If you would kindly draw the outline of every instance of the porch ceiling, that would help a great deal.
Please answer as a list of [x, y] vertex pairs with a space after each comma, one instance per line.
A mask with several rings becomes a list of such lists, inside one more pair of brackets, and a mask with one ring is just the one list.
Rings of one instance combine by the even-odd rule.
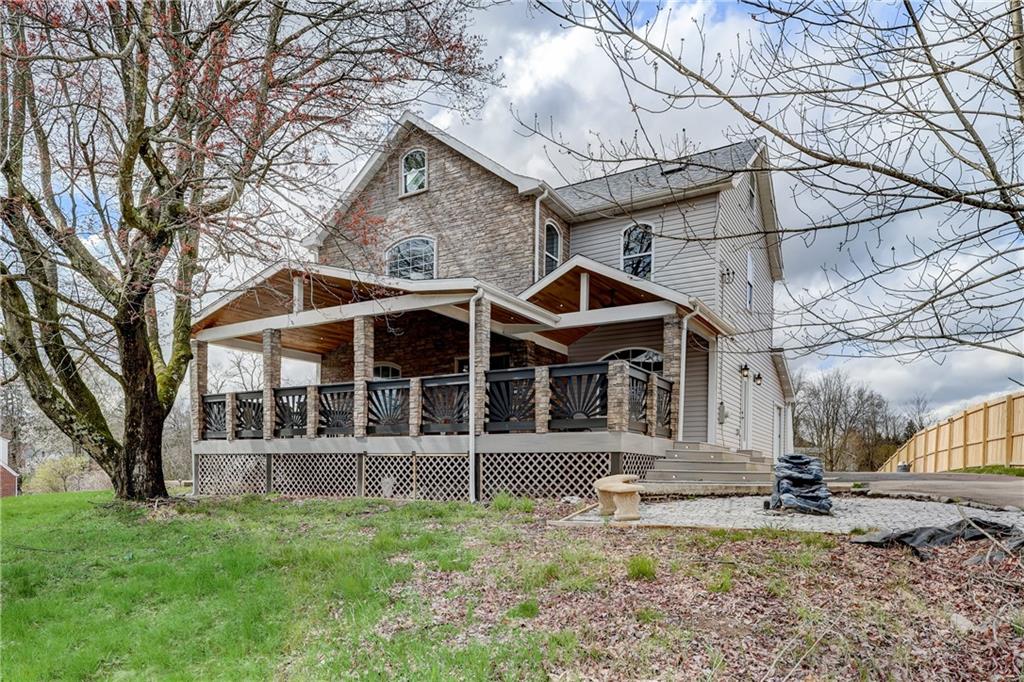
[[659, 296], [606, 276], [577, 267], [564, 274], [541, 290], [529, 297], [529, 301], [555, 313], [580, 312], [580, 281], [582, 272], [589, 272], [589, 309], [598, 309], [663, 300]]
[[379, 286], [344, 278], [309, 273], [301, 270], [283, 269], [249, 287], [197, 322], [192, 329], [193, 334], [207, 328], [289, 313], [293, 311], [293, 278], [303, 277], [303, 309], [317, 309], [345, 304], [378, 296], [390, 296], [404, 293], [399, 289]]
[[[343, 343], [351, 343], [353, 336], [353, 324], [351, 320], [344, 320], [308, 327], [281, 329], [281, 348], [285, 349], [321, 355], [333, 350]], [[262, 336], [258, 334], [253, 334], [237, 338], [242, 341], [262, 344]]]

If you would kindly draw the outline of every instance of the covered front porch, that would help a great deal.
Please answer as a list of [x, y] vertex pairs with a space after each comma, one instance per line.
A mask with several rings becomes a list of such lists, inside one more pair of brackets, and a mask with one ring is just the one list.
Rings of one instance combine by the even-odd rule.
[[[486, 498], [501, 490], [524, 494], [584, 494], [595, 477], [620, 470], [642, 474], [674, 439], [706, 440], [709, 426], [709, 348], [693, 341], [710, 323], [699, 312], [580, 267], [542, 286], [516, 296], [474, 280], [398, 280], [322, 266], [276, 268], [200, 314], [193, 330], [193, 434], [197, 492], [273, 491], [288, 494], [371, 494], [403, 497]], [[207, 358], [212, 343], [261, 353], [264, 383], [260, 391], [210, 394], [207, 390]], [[283, 385], [281, 370], [285, 356], [316, 362], [319, 382], [305, 386]], [[615, 350], [631, 334], [639, 340], [641, 353]], [[680, 410], [685, 396], [694, 409]], [[429, 473], [445, 470], [444, 481]]]

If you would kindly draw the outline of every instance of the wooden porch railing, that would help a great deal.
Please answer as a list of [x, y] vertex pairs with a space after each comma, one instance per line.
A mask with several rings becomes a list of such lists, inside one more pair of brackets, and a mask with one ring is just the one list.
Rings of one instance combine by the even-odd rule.
[[[488, 433], [525, 433], [555, 431], [628, 431], [663, 437], [671, 437], [672, 381], [621, 361], [613, 361], [487, 371], [481, 397], [485, 402], [485, 418], [481, 428]], [[367, 436], [465, 434], [469, 432], [469, 416], [473, 402], [466, 373], [418, 378], [375, 380], [360, 384], [351, 382], [305, 387], [276, 388], [273, 392], [273, 434], [275, 438], [354, 436], [356, 390], [365, 390], [365, 423]], [[201, 410], [203, 440], [263, 438], [264, 412], [262, 391], [203, 396]]]

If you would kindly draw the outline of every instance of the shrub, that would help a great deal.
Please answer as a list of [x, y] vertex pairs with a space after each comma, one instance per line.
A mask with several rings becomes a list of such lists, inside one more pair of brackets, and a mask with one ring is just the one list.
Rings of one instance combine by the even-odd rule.
[[76, 489], [78, 482], [89, 469], [91, 461], [85, 456], [64, 456], [62, 457], [52, 457], [47, 459], [39, 465], [27, 484], [27, 488], [33, 492], [67, 492]]
[[629, 579], [638, 580], [654, 580], [656, 576], [656, 560], [650, 556], [644, 555], [637, 555], [630, 558], [627, 563], [627, 575]]

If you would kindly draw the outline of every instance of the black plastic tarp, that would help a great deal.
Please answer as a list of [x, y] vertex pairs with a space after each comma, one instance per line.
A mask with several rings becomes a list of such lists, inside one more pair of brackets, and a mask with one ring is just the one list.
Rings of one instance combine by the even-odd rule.
[[[980, 518], [973, 518], [969, 520], [962, 520], [945, 527], [928, 526], [896, 531], [881, 531], [852, 538], [852, 542], [877, 547], [907, 546], [911, 548], [918, 557], [927, 558], [927, 549], [948, 546], [959, 540], [968, 541], [986, 540], [990, 537], [996, 540], [1012, 553], [1018, 554], [1024, 551], [1024, 530], [1018, 527]], [[988, 558], [995, 560], [1005, 558], [1005, 553], [997, 548]], [[982, 561], [986, 557], [981, 556], [973, 558], [972, 562]]]

